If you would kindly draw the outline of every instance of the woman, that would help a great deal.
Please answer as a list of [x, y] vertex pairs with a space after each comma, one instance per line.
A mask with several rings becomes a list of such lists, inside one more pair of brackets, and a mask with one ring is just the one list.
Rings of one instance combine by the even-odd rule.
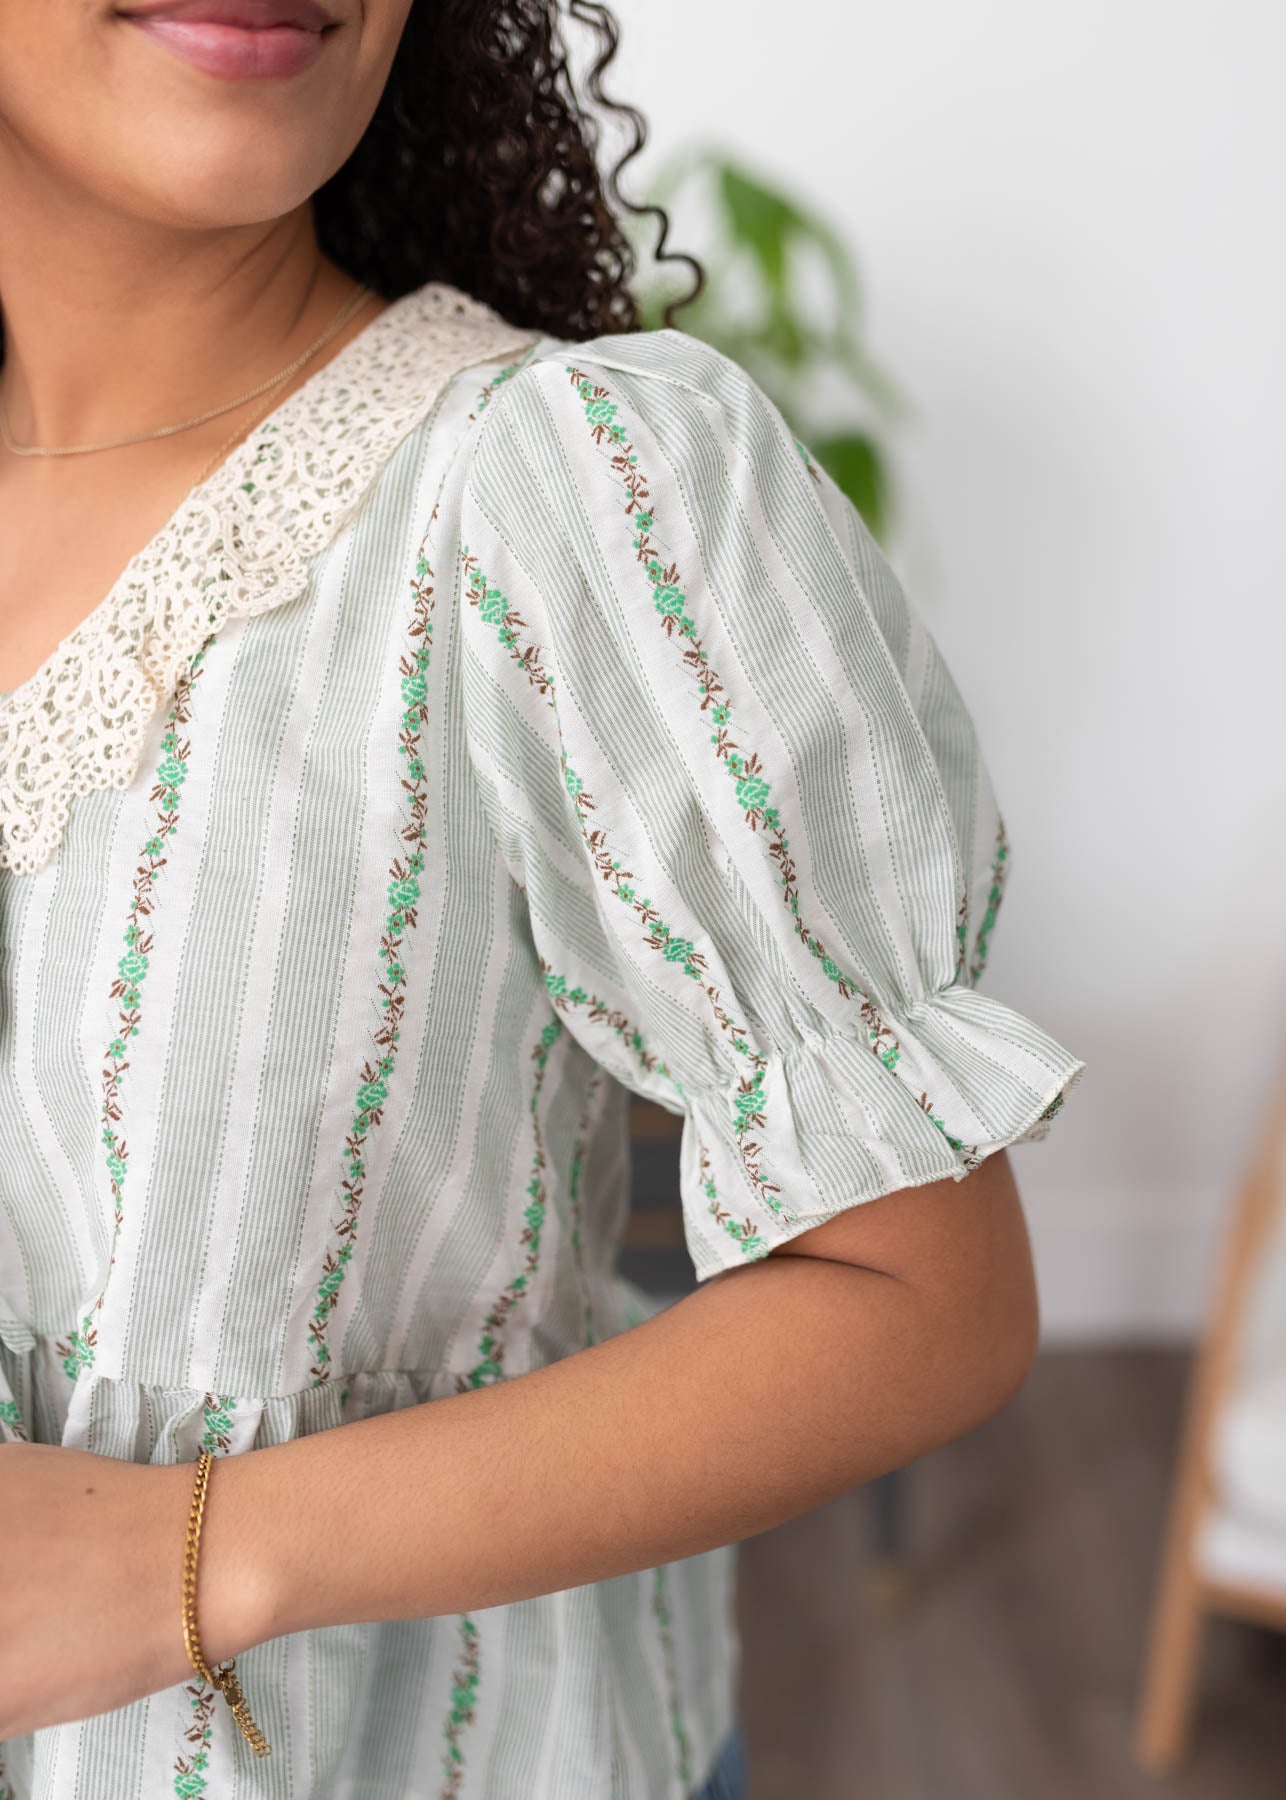
[[[1007, 853], [974, 735], [949, 677], [853, 511], [741, 370], [681, 333], [633, 331], [627, 262], [545, 0], [46, 0], [0, 0], [3, 585], [0, 732], [0, 1121], [0, 1536], [5, 1552], [0, 1794], [47, 1800], [276, 1795], [295, 1800], [653, 1800], [739, 1793], [729, 1545], [940, 1444], [993, 1412], [1024, 1378], [1036, 1328], [1029, 1253], [1005, 1146], [1042, 1133], [1081, 1065], [1032, 1024], [976, 992]], [[627, 1091], [683, 1114], [682, 1196], [699, 1291], [655, 1316], [611, 1272], [623, 1212]], [[607, 51], [611, 21], [577, 0]]]

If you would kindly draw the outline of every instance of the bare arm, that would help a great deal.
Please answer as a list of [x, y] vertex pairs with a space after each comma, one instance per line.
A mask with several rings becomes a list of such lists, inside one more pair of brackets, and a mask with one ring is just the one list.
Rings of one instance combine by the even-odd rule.
[[[508, 1602], [669, 1561], [761, 1531], [962, 1433], [1003, 1404], [1025, 1373], [1033, 1347], [1035, 1303], [1025, 1229], [1008, 1161], [997, 1156], [962, 1183], [939, 1182], [849, 1210], [759, 1263], [724, 1275], [632, 1331], [548, 1367], [494, 1387], [346, 1427], [341, 1463], [334, 1432], [302, 1439], [219, 1468], [224, 1494], [212, 1510], [211, 1585], [235, 1586], [235, 1569], [261, 1518], [281, 1518], [285, 1528], [264, 1544], [260, 1579], [272, 1602], [267, 1634], [314, 1624], [456, 1611]], [[357, 1554], [316, 1593], [315, 1546], [334, 1517], [337, 1476], [362, 1530]]]
[[[637, 1328], [530, 1375], [219, 1461], [211, 1483], [198, 1593], [206, 1655], [220, 1659], [282, 1632], [354, 1621], [449, 1613], [505, 1603], [670, 1561], [764, 1530], [968, 1430], [1003, 1404], [1021, 1384], [1035, 1348], [1036, 1303], [1025, 1223], [1007, 1158], [1000, 1152], [962, 1182], [940, 1181], [852, 1208], [755, 1264], [723, 1275]], [[62, 1544], [58, 1561], [80, 1571], [125, 1530], [140, 1546], [131, 1695], [112, 1687], [120, 1653], [96, 1658], [98, 1684], [88, 1694], [66, 1670], [66, 1634], [37, 1627], [24, 1657], [21, 1631], [0, 1648], [0, 1735], [117, 1704], [186, 1675], [179, 1628], [178, 1573], [192, 1469], [113, 1464], [67, 1451], [20, 1452], [0, 1458], [0, 1523], [11, 1546], [23, 1464], [66, 1490], [58, 1463], [92, 1464], [95, 1489], [46, 1495], [79, 1544]], [[42, 1562], [50, 1550], [29, 1541], [31, 1578], [46, 1596], [67, 1580]], [[340, 1520], [360, 1521], [318, 1581], [319, 1558]], [[47, 1635], [51, 1665], [33, 1679], [31, 1651], [38, 1666]]]

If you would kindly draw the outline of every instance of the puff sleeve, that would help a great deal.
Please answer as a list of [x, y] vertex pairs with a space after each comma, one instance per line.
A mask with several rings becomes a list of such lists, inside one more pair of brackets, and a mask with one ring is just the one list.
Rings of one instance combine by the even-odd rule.
[[739, 366], [684, 333], [666, 330], [543, 347], [494, 397], [475, 430], [459, 490], [458, 596], [470, 762], [511, 873], [521, 887], [551, 1006], [597, 1061], [626, 1086], [682, 1114], [681, 1184], [687, 1240], [700, 1278], [737, 1265], [856, 1203], [945, 1176], [962, 1177], [999, 1148], [1042, 1133], [1083, 1066], [1035, 1024], [977, 990], [1009, 853], [972, 725], [950, 675], [852, 506], [808, 457], [768, 398]]

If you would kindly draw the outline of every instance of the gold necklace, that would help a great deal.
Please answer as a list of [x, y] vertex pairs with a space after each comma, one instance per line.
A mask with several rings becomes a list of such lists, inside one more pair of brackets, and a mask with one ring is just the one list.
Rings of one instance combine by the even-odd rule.
[[230, 401], [184, 421], [108, 442], [70, 446], [40, 446], [20, 443], [14, 440], [10, 431], [2, 386], [0, 390], [0, 437], [7, 452], [15, 456], [38, 457], [57, 457], [91, 454], [167, 437], [192, 429], [238, 408], [250, 401], [281, 386], [325, 346], [349, 321], [371, 295], [371, 289], [363, 284], [342, 306], [319, 336], [281, 371]]
[[[366, 300], [374, 297], [374, 291], [364, 286], [355, 297], [352, 305], [344, 310], [318, 341], [311, 345], [307, 353], [275, 378], [270, 387], [261, 390], [266, 394], [279, 388], [328, 342], [354, 317]], [[203, 467], [193, 482], [193, 487], [199, 487], [220, 464], [230, 449], [245, 438], [273, 409], [273, 402], [256, 410], [249, 421], [242, 421], [222, 443]]]

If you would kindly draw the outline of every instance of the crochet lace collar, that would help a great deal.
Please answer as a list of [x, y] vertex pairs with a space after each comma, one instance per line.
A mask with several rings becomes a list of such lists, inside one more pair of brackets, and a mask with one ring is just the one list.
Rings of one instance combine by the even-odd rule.
[[27, 680], [0, 700], [0, 866], [27, 873], [45, 864], [61, 839], [72, 798], [93, 790], [127, 786], [138, 769], [149, 724], [168, 697], [185, 660], [229, 619], [284, 605], [304, 592], [311, 562], [352, 517], [400, 441], [425, 416], [442, 387], [458, 371], [529, 345], [533, 335], [508, 324], [489, 308], [445, 284], [432, 283], [392, 303], [259, 424], [209, 478], [192, 489], [160, 530], [127, 565], [109, 592]]

